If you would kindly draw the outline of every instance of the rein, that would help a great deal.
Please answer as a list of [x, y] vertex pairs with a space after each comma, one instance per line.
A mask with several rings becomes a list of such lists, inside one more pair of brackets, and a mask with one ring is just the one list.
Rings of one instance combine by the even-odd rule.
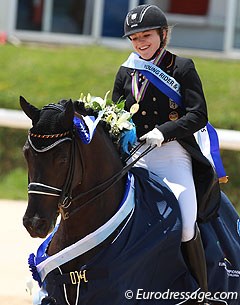
[[[70, 201], [67, 206], [61, 205], [60, 208], [61, 214], [64, 219], [70, 218], [69, 217], [77, 212], [83, 207], [88, 204], [92, 202], [106, 192], [116, 183], [128, 173], [128, 172], [134, 165], [137, 161], [148, 153], [156, 147], [157, 146], [148, 146], [136, 159], [129, 164], [125, 166], [118, 172], [108, 179], [106, 180], [102, 183], [91, 189], [72, 198], [67, 198], [71, 200]], [[85, 196], [97, 191], [98, 191], [104, 187], [106, 187], [105, 189], [98, 193], [93, 197], [88, 200], [70, 212], [64, 212], [63, 210], [67, 208], [75, 201], [80, 199]], [[132, 155], [131, 154], [128, 158], [129, 159], [133, 156], [135, 152], [137, 152], [140, 148], [146, 142], [142, 142], [136, 146]]]
[[[75, 167], [75, 150], [76, 146], [75, 129], [72, 133], [72, 138], [65, 138], [72, 141], [71, 148], [71, 152], [70, 163], [66, 179], [63, 188], [61, 189], [48, 185], [40, 183], [32, 182], [28, 185], [28, 194], [36, 194], [53, 196], [60, 197], [58, 207], [62, 217], [64, 221], [77, 212], [83, 207], [92, 202], [110, 189], [113, 185], [122, 179], [138, 160], [144, 156], [157, 146], [149, 146], [133, 161], [129, 164], [125, 166], [118, 172], [103, 182], [89, 190], [85, 192], [72, 197], [72, 192], [73, 188], [72, 183]], [[66, 211], [71, 205], [74, 201], [81, 199], [85, 196], [89, 195], [98, 192], [98, 193], [88, 200], [81, 204], [81, 205], [70, 211]], [[145, 144], [145, 140], [136, 146], [131, 150], [130, 154], [125, 161], [127, 161]], [[29, 143], [33, 149], [36, 150], [34, 146], [30, 140]], [[46, 149], [42, 150], [46, 152]], [[82, 157], [81, 160], [82, 163]]]

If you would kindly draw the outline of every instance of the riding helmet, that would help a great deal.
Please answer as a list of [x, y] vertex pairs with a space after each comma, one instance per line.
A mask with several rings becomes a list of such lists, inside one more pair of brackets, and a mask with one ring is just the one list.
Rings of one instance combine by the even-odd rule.
[[166, 17], [162, 10], [158, 7], [154, 5], [140, 5], [129, 11], [125, 19], [124, 28], [124, 36], [122, 37], [127, 37], [135, 33], [149, 30], [153, 29], [157, 29], [163, 27], [167, 27], [168, 25]]

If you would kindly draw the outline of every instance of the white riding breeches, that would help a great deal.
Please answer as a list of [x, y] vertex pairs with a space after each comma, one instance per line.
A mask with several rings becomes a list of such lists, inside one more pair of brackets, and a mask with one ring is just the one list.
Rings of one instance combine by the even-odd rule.
[[[176, 141], [172, 141], [154, 149], [138, 161], [134, 166], [145, 168], [162, 178], [163, 180], [173, 192], [179, 203], [182, 219], [182, 224], [183, 228], [182, 233], [182, 241], [185, 242], [190, 240], [194, 237], [195, 231], [195, 224], [197, 216], [197, 204], [196, 193], [192, 171], [192, 162], [190, 154]], [[128, 162], [129, 163], [138, 157], [140, 153], [144, 151], [147, 147], [146, 143], [140, 148]]]

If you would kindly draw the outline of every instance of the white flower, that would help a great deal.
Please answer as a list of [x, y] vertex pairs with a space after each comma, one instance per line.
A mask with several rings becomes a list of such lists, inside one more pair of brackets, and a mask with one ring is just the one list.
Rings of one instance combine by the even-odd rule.
[[131, 130], [133, 128], [133, 124], [131, 122], [127, 121], [123, 122], [121, 124], [117, 124], [117, 125], [121, 131], [122, 130], [124, 129]]
[[116, 113], [112, 111], [108, 111], [107, 113], [105, 112], [104, 118], [105, 118], [104, 120], [109, 124], [112, 126], [115, 124], [116, 124], [117, 120], [117, 115]]
[[[92, 104], [92, 107], [94, 103], [95, 103], [99, 104], [100, 108], [103, 110], [106, 106], [107, 97], [110, 92], [109, 90], [105, 95], [104, 99], [103, 99], [100, 97], [94, 97], [92, 99], [90, 94], [89, 94], [91, 102], [89, 102], [91, 106]], [[87, 100], [88, 102], [88, 99]]]
[[124, 102], [122, 101], [116, 104], [112, 101], [108, 99], [107, 98], [110, 91], [108, 91], [105, 95], [104, 99], [100, 97], [92, 97], [89, 92], [86, 98], [86, 96], [85, 96], [81, 93], [79, 101], [83, 102], [86, 109], [87, 108], [92, 108], [94, 111], [103, 112], [101, 119], [110, 125], [110, 134], [115, 135], [113, 136], [118, 137], [123, 129], [125, 129], [129, 130], [133, 128], [134, 124], [130, 121], [132, 116], [131, 113], [128, 112], [124, 110]]
[[91, 104], [95, 103], [100, 104], [98, 105], [102, 108], [100, 109], [104, 109], [106, 104], [105, 100], [100, 97], [94, 97], [91, 102]]
[[122, 113], [118, 119], [116, 123], [117, 126], [120, 130], [125, 129], [130, 129], [132, 128], [132, 124], [129, 121], [131, 117], [130, 113], [126, 111], [122, 112]]

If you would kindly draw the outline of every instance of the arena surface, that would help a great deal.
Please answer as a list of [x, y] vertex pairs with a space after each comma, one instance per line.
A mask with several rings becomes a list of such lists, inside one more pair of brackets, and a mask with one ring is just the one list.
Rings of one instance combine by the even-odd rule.
[[26, 292], [27, 283], [31, 278], [31, 274], [28, 268], [27, 260], [30, 253], [35, 252], [42, 241], [41, 239], [32, 239], [22, 224], [22, 218], [26, 210], [27, 203], [22, 201], [16, 201], [0, 200], [0, 228], [1, 232], [0, 239], [1, 250], [0, 263], [0, 305], [32, 305], [32, 298], [29, 293]]

